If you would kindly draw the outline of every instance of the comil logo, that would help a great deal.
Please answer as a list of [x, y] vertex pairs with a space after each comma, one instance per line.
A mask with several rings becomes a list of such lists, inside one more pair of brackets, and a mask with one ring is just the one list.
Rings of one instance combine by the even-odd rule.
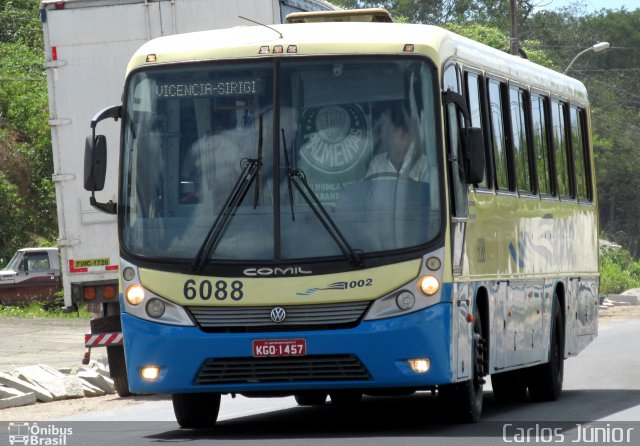
[[43, 426], [38, 425], [38, 423], [18, 422], [10, 422], [8, 426], [9, 442], [11, 446], [17, 445], [50, 446], [63, 446], [67, 445], [68, 438], [73, 434], [72, 427], [60, 427], [50, 424]]

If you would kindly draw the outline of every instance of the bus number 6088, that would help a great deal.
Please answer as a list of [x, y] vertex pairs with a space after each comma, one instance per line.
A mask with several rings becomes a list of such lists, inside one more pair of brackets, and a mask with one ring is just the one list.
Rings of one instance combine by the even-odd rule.
[[207, 301], [213, 297], [217, 300], [223, 301], [229, 298], [235, 301], [239, 301], [244, 297], [242, 281], [232, 281], [229, 283], [224, 280], [218, 280], [213, 283], [208, 280], [203, 280], [198, 283], [193, 279], [189, 279], [184, 284], [183, 290], [184, 296], [187, 300], [193, 300], [197, 298]]

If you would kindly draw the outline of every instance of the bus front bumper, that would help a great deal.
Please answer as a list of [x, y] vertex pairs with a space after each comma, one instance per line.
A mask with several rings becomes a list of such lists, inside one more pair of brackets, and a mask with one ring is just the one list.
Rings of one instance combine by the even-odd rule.
[[[130, 390], [135, 393], [179, 393], [202, 392], [239, 393], [262, 392], [293, 393], [305, 390], [415, 388], [422, 388], [452, 382], [453, 378], [451, 355], [451, 303], [442, 303], [408, 315], [373, 321], [364, 321], [354, 328], [332, 330], [241, 333], [207, 333], [196, 327], [171, 326], [148, 321], [123, 313], [122, 322], [128, 379]], [[274, 339], [305, 339], [306, 355], [296, 357], [305, 359], [345, 357], [356, 358], [367, 376], [354, 379], [333, 378], [328, 380], [314, 378], [312, 373], [303, 378], [293, 377], [286, 369], [288, 363], [276, 362], [283, 372], [262, 380], [256, 377], [247, 378], [245, 372], [255, 363], [269, 358], [253, 358], [254, 351], [253, 342]], [[242, 382], [202, 382], [203, 365], [209, 360], [241, 360]], [[428, 358], [431, 366], [427, 372], [417, 373], [410, 368], [409, 360]], [[160, 370], [155, 380], [141, 378], [142, 369], [151, 366]]]

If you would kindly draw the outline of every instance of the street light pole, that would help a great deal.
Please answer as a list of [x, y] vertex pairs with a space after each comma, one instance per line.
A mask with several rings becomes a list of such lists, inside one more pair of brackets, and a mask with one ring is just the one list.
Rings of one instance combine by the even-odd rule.
[[581, 56], [587, 53], [592, 51], [596, 53], [604, 51], [610, 47], [610, 42], [600, 42], [582, 51], [576, 55], [563, 72], [563, 74], [566, 74], [575, 61]]

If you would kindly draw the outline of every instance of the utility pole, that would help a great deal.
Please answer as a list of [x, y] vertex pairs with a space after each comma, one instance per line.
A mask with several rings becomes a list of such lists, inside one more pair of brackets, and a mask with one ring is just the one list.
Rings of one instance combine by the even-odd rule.
[[517, 33], [517, 0], [510, 0], [510, 51], [512, 55], [519, 55], [519, 41]]

